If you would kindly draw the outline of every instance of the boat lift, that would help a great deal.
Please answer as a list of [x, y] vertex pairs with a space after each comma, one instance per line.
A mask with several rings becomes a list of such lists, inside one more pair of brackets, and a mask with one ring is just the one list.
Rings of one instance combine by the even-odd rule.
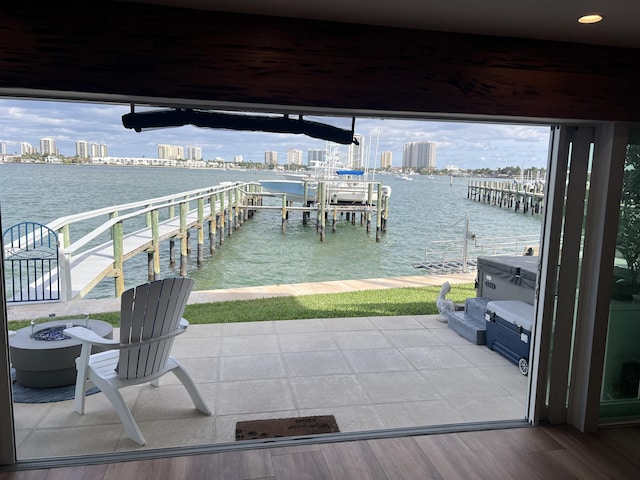
[[538, 254], [540, 239], [539, 235], [527, 235], [493, 238], [481, 238], [469, 230], [469, 218], [465, 215], [463, 233], [462, 238], [435, 241], [429, 242], [425, 250], [425, 257], [424, 262], [411, 264], [413, 267], [424, 269], [430, 274], [446, 274], [458, 272], [466, 273], [471, 270], [477, 270], [477, 256], [484, 256], [509, 255], [520, 256]]

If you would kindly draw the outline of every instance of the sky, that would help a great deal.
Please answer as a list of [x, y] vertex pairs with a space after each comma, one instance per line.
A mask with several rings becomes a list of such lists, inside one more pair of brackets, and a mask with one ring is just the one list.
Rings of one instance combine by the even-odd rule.
[[[75, 156], [75, 142], [80, 140], [107, 145], [109, 155], [119, 157], [158, 157], [158, 144], [182, 145], [186, 147], [200, 146], [204, 160], [212, 160], [219, 157], [231, 162], [236, 155], [241, 155], [245, 161], [264, 162], [264, 151], [277, 151], [279, 164], [285, 164], [288, 148], [303, 149], [305, 160], [307, 149], [326, 149], [326, 142], [303, 135], [237, 131], [186, 126], [137, 132], [123, 127], [121, 116], [130, 112], [130, 105], [122, 105], [13, 99], [0, 99], [0, 141], [7, 142], [7, 154], [20, 153], [20, 142], [26, 142], [39, 149], [40, 138], [53, 138], [61, 156]], [[549, 126], [458, 122], [368, 118], [356, 117], [355, 133], [365, 136], [370, 167], [378, 166], [382, 151], [392, 151], [393, 166], [401, 167], [403, 145], [412, 142], [436, 142], [436, 168], [441, 169], [451, 165], [464, 169], [499, 168], [510, 166], [546, 168], [549, 143]], [[351, 118], [310, 116], [305, 119], [327, 123], [350, 130]], [[339, 151], [345, 153], [347, 148], [344, 144]]]

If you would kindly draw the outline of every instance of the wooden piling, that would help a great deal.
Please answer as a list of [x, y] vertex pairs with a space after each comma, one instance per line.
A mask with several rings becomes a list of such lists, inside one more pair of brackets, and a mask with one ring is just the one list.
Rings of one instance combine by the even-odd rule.
[[212, 194], [209, 199], [210, 207], [210, 213], [208, 222], [209, 228], [209, 253], [211, 254], [215, 251], [216, 245], [217, 214], [216, 214], [215, 210], [217, 202], [217, 194]]
[[225, 197], [224, 193], [220, 193], [220, 202], [219, 225], [220, 233], [219, 237], [220, 245], [224, 244], [225, 232]]
[[322, 243], [325, 239], [326, 230], [325, 232], [326, 225], [326, 186], [325, 182], [320, 182], [318, 187], [320, 190], [320, 239]]
[[475, 201], [489, 204], [504, 208], [508, 208], [525, 213], [538, 214], [542, 213], [544, 200], [544, 183], [535, 183], [530, 187], [512, 182], [486, 181], [471, 180], [468, 184], [467, 198]]
[[200, 267], [204, 264], [204, 255], [203, 251], [204, 241], [204, 231], [203, 227], [204, 223], [204, 198], [199, 198], [197, 205], [198, 224], [196, 225], [197, 231], [197, 251], [196, 255], [197, 261], [197, 266]]
[[285, 232], [286, 230], [287, 211], [287, 207], [286, 194], [282, 196], [282, 201], [281, 222], [281, 228], [282, 232]]
[[226, 234], [231, 237], [233, 230], [233, 205], [231, 191], [227, 191], [227, 206], [228, 204], [226, 215], [227, 213], [226, 225], [227, 223], [227, 229]]
[[188, 211], [188, 205], [186, 202], [180, 204], [180, 238], [181, 242], [180, 255], [180, 276], [187, 276], [188, 245], [188, 233], [186, 223], [186, 218]]
[[241, 219], [239, 203], [239, 195], [238, 188], [234, 188], [233, 191], [233, 195], [234, 199], [233, 202], [234, 208], [233, 206], [234, 218], [234, 230], [238, 230], [240, 227]]
[[155, 209], [150, 213], [152, 237], [152, 244], [148, 253], [148, 277], [149, 281], [154, 281], [160, 278], [160, 252], [159, 229], [159, 211]]
[[382, 185], [378, 184], [377, 198], [378, 200], [376, 204], [377, 211], [376, 212], [376, 242], [379, 242], [381, 238], [382, 226], [382, 219], [383, 203], [386, 203], [386, 198], [388, 197], [382, 195]]
[[[112, 237], [114, 256], [114, 264], [113, 272], [115, 287], [115, 292], [117, 297], [120, 297], [124, 291], [125, 281], [124, 283], [123, 264], [123, 244], [124, 228], [122, 222], [116, 222], [112, 228]], [[119, 214], [113, 213], [111, 218], [117, 218]]]
[[169, 240], [169, 261], [170, 267], [174, 267], [176, 263], [175, 256], [175, 242], [174, 238], [173, 238]]

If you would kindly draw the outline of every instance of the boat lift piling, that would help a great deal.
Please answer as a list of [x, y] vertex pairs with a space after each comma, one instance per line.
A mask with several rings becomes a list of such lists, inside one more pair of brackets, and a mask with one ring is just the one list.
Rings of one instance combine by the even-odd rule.
[[282, 203], [281, 224], [281, 228], [284, 233], [286, 230], [286, 226], [288, 217], [287, 204], [286, 195], [285, 193], [282, 197]]
[[[382, 211], [383, 203], [388, 203], [388, 197], [382, 195], [382, 187], [380, 183], [378, 186], [378, 199], [381, 199], [381, 201], [377, 202], [376, 206], [377, 210], [376, 215], [376, 242], [379, 242], [381, 238], [382, 227], [383, 223], [382, 216]], [[385, 206], [385, 213], [386, 211], [386, 204]]]
[[326, 231], [326, 184], [321, 181], [318, 187], [320, 191], [319, 208], [318, 214], [320, 220], [319, 225], [320, 240], [322, 243], [325, 239]]
[[204, 261], [204, 231], [203, 227], [204, 221], [204, 199], [200, 198], [197, 202], [197, 207], [198, 223], [196, 227], [197, 231], [197, 266], [200, 267], [203, 265]]
[[[209, 253], [212, 254], [214, 253], [216, 246], [216, 239], [217, 219], [217, 215], [213, 214], [215, 215], [210, 215], [208, 222], [209, 238]], [[217, 205], [217, 196], [214, 192], [210, 197], [209, 200], [210, 205]]]

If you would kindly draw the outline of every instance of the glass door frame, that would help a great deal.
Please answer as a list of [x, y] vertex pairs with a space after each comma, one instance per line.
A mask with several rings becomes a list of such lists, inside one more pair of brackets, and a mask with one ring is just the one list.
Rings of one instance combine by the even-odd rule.
[[[551, 139], [548, 181], [549, 189], [543, 229], [539, 282], [539, 293], [535, 332], [537, 350], [533, 355], [528, 412], [530, 423], [568, 423], [583, 432], [595, 432], [598, 427], [599, 406], [613, 274], [613, 267], [622, 179], [628, 132], [627, 124], [599, 123], [592, 125], [564, 125], [554, 128]], [[576, 242], [578, 232], [585, 235], [582, 246]]]
[[[599, 279], [611, 279], [615, 244], [627, 129], [625, 125], [607, 123], [583, 126], [563, 125], [552, 128], [548, 165], [547, 194], [538, 280], [538, 297], [531, 355], [530, 385], [527, 408], [529, 422], [536, 425], [545, 422], [570, 423], [582, 431], [594, 431], [597, 427], [601, 380], [602, 376], [611, 283]], [[0, 343], [2, 351], [0, 362], [0, 439], [0, 466], [16, 463], [15, 440], [11, 399], [5, 290], [1, 287], [0, 298]], [[578, 253], [563, 256], [562, 265], [558, 263], [562, 245], [562, 231], [568, 216], [573, 219], [575, 214], [585, 219], [584, 257], [580, 265]], [[588, 157], [592, 142], [594, 147], [588, 202], [585, 217], [584, 206]], [[552, 328], [554, 319], [568, 315], [577, 319], [576, 328]], [[570, 155], [572, 166], [580, 165], [580, 170], [566, 176]], [[570, 245], [578, 245], [575, 235]], [[4, 281], [3, 268], [0, 264], [0, 272]], [[577, 284], [580, 292], [576, 299]]]

